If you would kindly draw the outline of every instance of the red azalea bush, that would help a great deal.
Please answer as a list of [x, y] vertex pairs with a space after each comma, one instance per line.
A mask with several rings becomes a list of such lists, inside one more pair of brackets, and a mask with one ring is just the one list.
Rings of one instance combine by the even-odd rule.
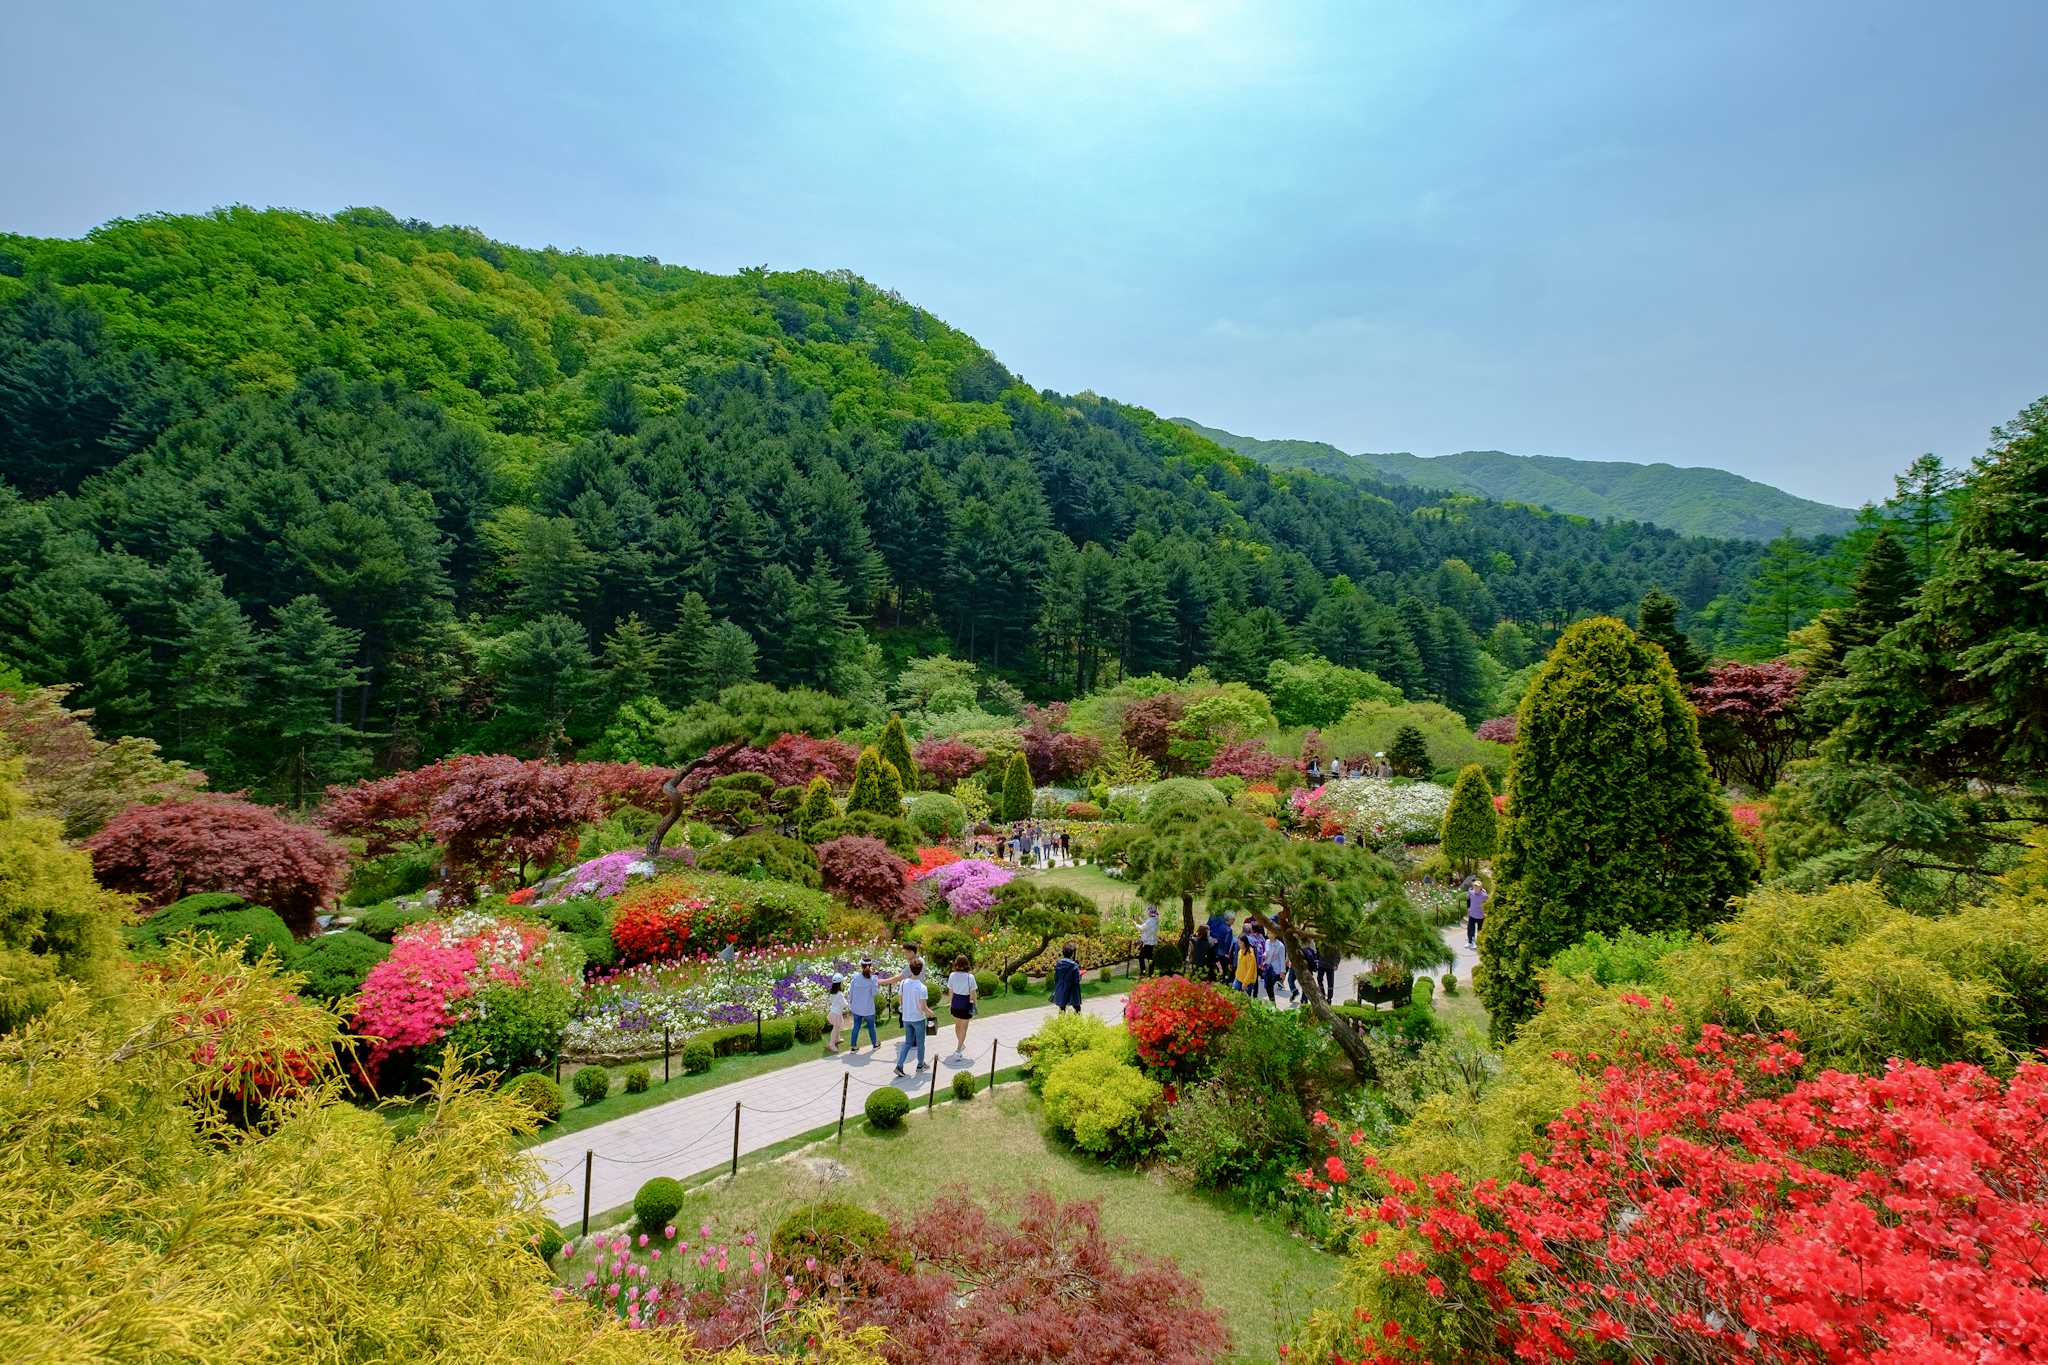
[[1102, 747], [1098, 740], [1064, 730], [1069, 709], [1065, 703], [1053, 703], [1045, 707], [1025, 706], [1025, 725], [1020, 734], [1020, 741], [1034, 785], [1054, 785], [1080, 777], [1101, 761]]
[[[219, 1039], [232, 1036], [232, 1015], [220, 1002], [240, 983], [234, 978], [195, 972], [179, 976], [179, 1003], [188, 1010], [172, 1017], [176, 1027], [214, 1035], [196, 1046], [192, 1060], [219, 1073], [205, 1088], [216, 1098], [245, 1106], [300, 1091], [316, 1079], [317, 1069], [302, 1051], [265, 1044], [273, 1035], [268, 1027], [261, 1029], [255, 1047], [223, 1044]], [[143, 963], [136, 968], [142, 976], [158, 981], [168, 981], [170, 976], [161, 964]], [[296, 996], [280, 991], [282, 1000], [297, 1006]]]
[[917, 860], [906, 865], [905, 881], [916, 881], [930, 875], [946, 865], [961, 861], [961, 855], [953, 849], [942, 846], [928, 846], [917, 849]]
[[877, 839], [848, 835], [821, 844], [816, 848], [824, 889], [849, 903], [899, 920], [913, 917], [918, 901], [907, 894], [909, 865]]
[[317, 829], [291, 821], [272, 809], [230, 797], [206, 796], [191, 800], [129, 807], [82, 844], [93, 858], [94, 874], [105, 887], [140, 895], [152, 910], [190, 894], [213, 891], [232, 892], [275, 911], [299, 937], [311, 932], [317, 910], [339, 889], [347, 863], [344, 849]]
[[[1796, 1082], [1801, 1059], [1789, 1039], [1730, 1034], [1710, 1025], [1690, 1046], [1667, 1027], [1608, 1063], [1596, 1094], [1551, 1125], [1548, 1152], [1525, 1155], [1520, 1178], [1468, 1186], [1446, 1172], [1421, 1184], [1360, 1160], [1360, 1180], [1343, 1193], [1349, 1214], [1367, 1227], [1359, 1241], [1383, 1251], [1386, 1295], [1358, 1311], [1331, 1359], [1349, 1362], [1617, 1359], [1885, 1362], [2015, 1362], [2048, 1358], [2048, 1066], [2025, 1063], [2007, 1083], [1968, 1063], [1933, 1068], [1896, 1060], [1883, 1076], [1831, 1072]], [[1324, 1191], [1354, 1180], [1333, 1132], [1334, 1154], [1301, 1182]]]
[[1763, 802], [1752, 801], [1733, 804], [1730, 814], [1738, 834], [1750, 843], [1761, 863], [1766, 855], [1765, 835], [1763, 827]]
[[456, 896], [467, 896], [477, 882], [510, 873], [523, 885], [530, 870], [558, 862], [573, 850], [578, 830], [601, 814], [601, 800], [569, 766], [496, 757], [466, 766], [435, 797], [428, 811], [427, 832], [442, 846]]
[[1231, 776], [1239, 777], [1250, 783], [1265, 783], [1270, 781], [1285, 764], [1285, 760], [1271, 753], [1261, 739], [1225, 743], [1219, 748], [1204, 774], [1211, 778]]
[[987, 760], [986, 754], [974, 745], [958, 739], [926, 739], [918, 742], [913, 749], [913, 762], [920, 771], [932, 779], [937, 786], [946, 788], [981, 770]]
[[1143, 1064], [1184, 1074], [1195, 1068], [1238, 1017], [1236, 998], [1216, 987], [1178, 976], [1158, 976], [1141, 981], [1127, 996], [1123, 1019]]
[[815, 892], [700, 873], [658, 878], [627, 891], [615, 904], [610, 933], [622, 965], [668, 961], [680, 957], [719, 952], [729, 944], [747, 948], [811, 938], [823, 929], [826, 900]]

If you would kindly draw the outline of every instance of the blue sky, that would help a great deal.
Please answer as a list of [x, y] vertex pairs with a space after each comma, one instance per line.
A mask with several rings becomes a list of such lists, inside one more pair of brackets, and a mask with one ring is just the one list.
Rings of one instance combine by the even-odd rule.
[[111, 217], [243, 202], [324, 210], [369, 203], [522, 242], [630, 252], [724, 272], [748, 264], [852, 268], [978, 337], [1035, 386], [1093, 390], [1244, 433], [1432, 455], [1466, 448], [1719, 466], [1842, 505], [1884, 495], [1891, 473], [1924, 449], [1960, 462], [1981, 451], [1987, 429], [2048, 389], [2047, 3], [1223, 5], [1103, 0], [1086, 3], [650, 4], [17, 6], [0, 110], [15, 133], [0, 150], [0, 221], [15, 231], [74, 236]]

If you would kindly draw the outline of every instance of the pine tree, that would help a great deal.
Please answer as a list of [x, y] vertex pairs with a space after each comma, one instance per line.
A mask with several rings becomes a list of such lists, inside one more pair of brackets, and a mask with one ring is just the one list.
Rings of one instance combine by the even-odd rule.
[[342, 693], [360, 684], [362, 673], [353, 663], [359, 644], [359, 633], [339, 626], [318, 598], [303, 594], [280, 608], [262, 645], [259, 669], [263, 683], [258, 695], [258, 730], [269, 752], [277, 756], [276, 787], [290, 805], [301, 806], [321, 785], [357, 776], [368, 766], [367, 738], [343, 720]]
[[1737, 637], [1751, 657], [1772, 657], [1780, 652], [1791, 632], [1810, 618], [1821, 601], [1816, 562], [1811, 552], [1796, 538], [1788, 533], [1771, 542], [1755, 568]]
[[787, 645], [784, 654], [784, 674], [791, 683], [831, 689], [836, 668], [860, 638], [848, 607], [848, 593], [821, 550], [815, 554], [809, 575], [799, 584], [789, 614]]
[[1873, 643], [1909, 615], [1919, 584], [1903, 545], [1885, 529], [1872, 540], [1852, 585], [1850, 603], [1842, 612], [1832, 634], [1842, 650]]
[[832, 796], [830, 784], [821, 774], [811, 779], [793, 818], [799, 838], [806, 842], [811, 841], [813, 831], [820, 825], [837, 817], [840, 813]]
[[535, 745], [543, 756], [551, 756], [588, 715], [597, 687], [595, 663], [582, 625], [558, 612], [544, 615], [499, 640], [493, 650], [493, 669], [500, 681], [501, 712], [518, 727], [521, 737]]
[[1904, 473], [1895, 477], [1895, 493], [1889, 504], [1902, 510], [1913, 542], [1917, 572], [1922, 579], [1932, 574], [1937, 558], [1948, 537], [1956, 494], [1963, 484], [1962, 475], [1946, 468], [1940, 457], [1929, 453], [1916, 458]]
[[1470, 874], [1495, 854], [1498, 830], [1498, 819], [1492, 786], [1482, 766], [1470, 763], [1460, 771], [1442, 827], [1442, 855], [1459, 875]]
[[223, 593], [218, 578], [212, 578], [192, 599], [178, 606], [178, 637], [169, 679], [177, 704], [177, 730], [173, 753], [205, 767], [219, 787], [233, 786], [228, 742], [243, 712], [257, 650], [255, 631], [240, 607]]
[[1443, 653], [1440, 674], [1443, 681], [1445, 702], [1472, 723], [1486, 719], [1491, 677], [1483, 662], [1479, 644], [1463, 616], [1449, 607], [1439, 607], [1433, 615]]
[[1411, 724], [1403, 724], [1397, 731], [1387, 752], [1387, 761], [1395, 776], [1420, 779], [1429, 777], [1434, 770], [1433, 761], [1425, 738], [1420, 729]]
[[1022, 751], [1012, 754], [1004, 771], [998, 813], [1003, 822], [1013, 822], [1028, 819], [1031, 815], [1035, 800], [1035, 793], [1027, 761]]
[[613, 708], [632, 698], [653, 694], [656, 680], [663, 668], [662, 643], [636, 612], [617, 622], [603, 646], [604, 689], [608, 701]]
[[1498, 893], [1479, 947], [1484, 978], [1481, 991], [1500, 1037], [1510, 1033], [1535, 1012], [1540, 1002], [1537, 974], [1550, 957], [1588, 932], [1694, 930], [1721, 917], [1754, 875], [1754, 859], [1736, 831], [1700, 744], [1694, 711], [1684, 698], [1667, 657], [1612, 617], [1579, 621], [1565, 632], [1522, 701], [1508, 778], [1512, 802], [1495, 865]]
[[521, 619], [531, 620], [550, 611], [576, 615], [596, 592], [597, 559], [583, 543], [571, 518], [534, 516], [528, 520], [509, 569], [514, 583], [511, 599]]
[[900, 775], [894, 766], [882, 758], [876, 747], [871, 745], [862, 749], [857, 761], [853, 783], [845, 808], [846, 815], [867, 812], [893, 818], [901, 818], [903, 789]]
[[698, 665], [706, 695], [714, 695], [731, 686], [752, 681], [756, 678], [756, 644], [746, 630], [731, 621], [718, 620], [707, 632], [699, 657]]
[[1678, 599], [1653, 586], [1641, 599], [1638, 610], [1638, 636], [1663, 648], [1682, 685], [1690, 687], [1704, 681], [1707, 674], [1707, 660], [1690, 637], [1678, 629], [1677, 617], [1680, 606]]
[[675, 622], [661, 642], [662, 669], [659, 676], [657, 697], [668, 706], [677, 707], [705, 698], [716, 691], [708, 682], [706, 651], [713, 628], [712, 616], [702, 595], [690, 590], [678, 602]]
[[1419, 661], [1420, 671], [1419, 689], [1409, 694], [1420, 699], [1432, 698], [1445, 701], [1447, 695], [1448, 677], [1445, 657], [1445, 645], [1430, 609], [1418, 599], [1406, 598], [1399, 605], [1397, 611], [1402, 631], [1412, 643]]
[[893, 766], [903, 778], [905, 787], [912, 790], [916, 788], [916, 769], [904, 724], [900, 716], [892, 714], [884, 728], [878, 746], [881, 757]]

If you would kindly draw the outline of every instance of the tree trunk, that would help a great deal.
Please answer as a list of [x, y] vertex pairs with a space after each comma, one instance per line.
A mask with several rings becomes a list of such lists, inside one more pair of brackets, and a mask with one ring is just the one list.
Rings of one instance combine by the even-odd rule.
[[1020, 956], [1004, 967], [1000, 974], [1005, 984], [1011, 976], [1028, 962], [1046, 950], [1051, 944], [1054, 935], [1045, 935], [1037, 946], [1024, 955]]
[[1336, 1014], [1330, 1002], [1323, 997], [1314, 972], [1304, 970], [1307, 961], [1301, 950], [1298, 937], [1285, 914], [1269, 917], [1268, 921], [1283, 940], [1310, 1012], [1328, 1029], [1360, 1082], [1369, 1084], [1376, 1079], [1377, 1073], [1361, 1036], [1346, 1020]]
[[651, 862], [656, 858], [668, 833], [681, 817], [688, 802], [681, 790], [681, 784], [694, 772], [710, 764], [722, 761], [745, 746], [743, 738], [715, 747], [675, 772], [662, 783], [662, 791], [670, 805], [646, 846], [646, 858]]
[[1180, 948], [1184, 964], [1188, 960], [1191, 943], [1195, 932], [1194, 895], [1185, 892], [1181, 895], [1183, 918], [1183, 926], [1180, 938]]

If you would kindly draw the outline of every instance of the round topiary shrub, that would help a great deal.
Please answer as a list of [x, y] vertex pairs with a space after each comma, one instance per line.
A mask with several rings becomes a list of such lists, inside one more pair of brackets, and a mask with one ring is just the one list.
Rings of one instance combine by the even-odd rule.
[[1184, 957], [1178, 943], [1162, 942], [1155, 948], [1152, 963], [1153, 972], [1160, 975], [1178, 975], [1184, 966]]
[[370, 968], [390, 955], [391, 947], [361, 932], [352, 929], [313, 938], [298, 945], [291, 960], [291, 968], [306, 977], [304, 992], [326, 1002], [333, 1002], [358, 993]]
[[558, 1120], [564, 1107], [564, 1098], [561, 1088], [553, 1078], [541, 1073], [526, 1073], [513, 1077], [502, 1085], [501, 1091], [517, 1099], [535, 1111], [546, 1124]]
[[565, 1243], [565, 1239], [559, 1227], [552, 1222], [546, 1222], [534, 1235], [531, 1242], [537, 1255], [546, 1263], [551, 1265]]
[[862, 1108], [869, 1124], [876, 1129], [887, 1130], [899, 1127], [910, 1108], [910, 1100], [904, 1092], [893, 1087], [882, 1087], [870, 1093]]
[[651, 1075], [648, 1067], [641, 1065], [632, 1066], [625, 1074], [624, 1087], [626, 1094], [637, 1094], [646, 1092], [651, 1087]]
[[951, 1085], [953, 1095], [956, 1100], [973, 1100], [979, 1088], [978, 1079], [972, 1071], [961, 1071], [954, 1075]]
[[880, 1215], [844, 1202], [827, 1200], [800, 1207], [784, 1217], [770, 1236], [771, 1261], [798, 1277], [799, 1283], [817, 1284], [830, 1267], [883, 1260], [908, 1268], [908, 1255], [896, 1244], [887, 1221]]
[[604, 1068], [596, 1066], [586, 1066], [579, 1069], [572, 1078], [572, 1087], [584, 1105], [593, 1105], [605, 1099], [610, 1089], [610, 1075]]
[[1457, 996], [1459, 989], [1457, 979], [1454, 972], [1446, 972], [1441, 976], [1440, 981], [1443, 993], [1447, 997]]
[[797, 1036], [795, 1021], [789, 1016], [762, 1021], [758, 1050], [765, 1053], [786, 1050], [795, 1044]]
[[986, 999], [998, 996], [1004, 992], [1001, 979], [995, 973], [983, 971], [974, 973], [978, 991], [981, 998]]
[[806, 1044], [816, 1042], [823, 1038], [828, 1028], [828, 1023], [823, 1013], [816, 1011], [804, 1011], [791, 1016], [797, 1041]]
[[1012, 974], [1007, 981], [1008, 989], [1013, 993], [1023, 993], [1029, 989], [1030, 983], [1028, 975], [1020, 970]]
[[675, 1179], [668, 1177], [655, 1177], [642, 1185], [635, 1197], [633, 1205], [636, 1219], [641, 1230], [651, 1234], [659, 1232], [672, 1223], [682, 1207], [685, 1199], [685, 1188]]
[[930, 967], [942, 974], [949, 973], [956, 957], [966, 956], [971, 968], [976, 959], [978, 946], [975, 939], [963, 930], [945, 924], [925, 924], [917, 927], [910, 936], [927, 960]]
[[692, 1038], [681, 1048], [680, 1059], [685, 1074], [702, 1074], [711, 1068], [715, 1055], [713, 1046], [708, 1040], [701, 1038]]

